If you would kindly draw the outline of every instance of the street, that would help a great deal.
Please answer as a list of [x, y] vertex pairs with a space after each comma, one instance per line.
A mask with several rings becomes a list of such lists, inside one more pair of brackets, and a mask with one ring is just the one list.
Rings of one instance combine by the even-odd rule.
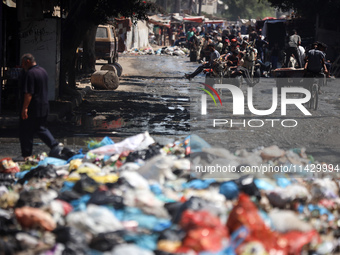
[[[240, 149], [252, 150], [261, 147], [276, 145], [283, 149], [298, 148], [306, 148], [306, 152], [320, 162], [333, 163], [340, 163], [340, 143], [339, 118], [340, 114], [338, 80], [329, 80], [327, 86], [321, 88], [323, 92], [319, 97], [319, 106], [317, 111], [311, 111], [312, 116], [305, 116], [295, 105], [287, 105], [287, 116], [281, 116], [280, 107], [270, 116], [257, 116], [251, 113], [246, 106], [244, 116], [232, 117], [232, 104], [231, 93], [223, 92], [221, 96], [223, 104], [221, 115], [216, 113], [212, 100], [208, 98], [208, 113], [205, 117], [199, 114], [201, 105], [198, 100], [203, 92], [198, 88], [203, 86], [204, 78], [203, 73], [190, 81], [183, 78], [184, 73], [192, 72], [199, 64], [190, 62], [188, 57], [161, 55], [144, 55], [124, 54], [118, 59], [123, 68], [123, 72], [118, 89], [114, 91], [92, 90], [87, 94], [80, 107], [75, 109], [73, 116], [63, 123], [51, 125], [50, 129], [59, 141], [71, 148], [76, 150], [82, 148], [86, 149], [86, 141], [93, 139], [100, 139], [105, 136], [109, 136], [116, 142], [132, 135], [147, 131], [160, 143], [165, 144], [176, 139], [181, 139], [190, 134], [190, 130], [204, 138], [213, 145], [223, 147], [233, 152]], [[253, 100], [255, 109], [269, 109], [272, 102], [272, 89], [275, 85], [275, 80], [271, 78], [261, 78], [261, 82], [253, 88]], [[2, 138], [0, 156], [15, 156], [20, 154], [18, 139], [13, 137], [5, 142]], [[283, 127], [281, 121], [291, 119], [296, 120], [296, 127]], [[38, 139], [33, 152], [49, 151]], [[212, 127], [213, 119], [220, 119], [229, 123]], [[79, 88], [89, 87], [89, 77], [80, 81]], [[97, 61], [96, 69], [99, 70], [108, 61]], [[242, 89], [247, 103], [247, 86], [244, 82]], [[236, 122], [241, 124], [229, 125], [232, 119]], [[259, 119], [263, 119], [263, 126], [257, 127], [261, 125]], [[276, 119], [270, 122], [265, 119]], [[286, 121], [287, 126], [292, 124]], [[249, 126], [248, 120], [252, 122]]]

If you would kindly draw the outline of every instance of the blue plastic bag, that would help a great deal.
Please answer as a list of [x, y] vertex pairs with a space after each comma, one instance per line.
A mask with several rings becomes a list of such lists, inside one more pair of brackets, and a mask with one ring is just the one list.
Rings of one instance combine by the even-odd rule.
[[228, 200], [231, 200], [237, 198], [239, 194], [239, 189], [236, 183], [232, 181], [228, 181], [220, 185], [220, 188], [219, 193], [224, 195]]

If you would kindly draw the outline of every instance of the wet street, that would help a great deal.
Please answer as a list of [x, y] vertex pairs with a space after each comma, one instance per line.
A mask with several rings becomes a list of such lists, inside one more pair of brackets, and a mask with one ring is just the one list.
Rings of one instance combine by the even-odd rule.
[[[221, 146], [233, 152], [239, 149], [251, 150], [276, 144], [282, 149], [297, 148], [306, 148], [307, 154], [313, 155], [318, 161], [330, 163], [340, 163], [340, 132], [339, 125], [340, 107], [339, 102], [340, 94], [337, 80], [330, 80], [326, 86], [322, 88], [323, 93], [319, 96], [319, 106], [317, 111], [311, 111], [312, 116], [306, 116], [293, 105], [288, 105], [286, 117], [281, 115], [281, 107], [279, 103], [277, 109], [271, 116], [256, 116], [245, 107], [245, 115], [240, 117], [232, 117], [232, 104], [231, 93], [224, 90], [220, 96], [223, 103], [222, 108], [215, 108], [212, 99], [208, 96], [207, 116], [200, 115], [201, 98], [204, 78], [203, 73], [191, 81], [183, 79], [183, 74], [194, 70], [199, 64], [189, 62], [189, 57], [127, 54], [120, 57], [119, 62], [123, 68], [123, 72], [118, 89], [114, 91], [108, 91], [91, 89], [84, 99], [82, 104], [64, 122], [51, 125], [50, 129], [59, 141], [73, 149], [86, 148], [85, 142], [94, 139], [100, 139], [105, 136], [109, 136], [116, 142], [135, 134], [148, 131], [156, 141], [165, 144], [176, 139], [182, 139], [192, 132], [198, 134], [212, 144]], [[275, 80], [271, 78], [261, 78], [261, 82], [253, 88], [253, 101], [255, 109], [270, 109], [272, 101], [272, 89], [275, 85]], [[20, 153], [18, 141], [13, 134], [11, 138], [1, 139], [0, 156], [14, 156]], [[297, 123], [297, 127], [285, 127], [281, 125], [282, 121], [293, 118]], [[48, 150], [38, 139], [34, 149], [35, 153]], [[211, 122], [215, 119], [227, 120], [229, 124], [213, 127]], [[89, 86], [89, 79], [82, 79], [79, 85], [80, 89]], [[247, 87], [244, 82], [242, 88], [247, 106]], [[98, 60], [96, 68], [98, 70], [108, 62]], [[230, 126], [230, 119], [242, 124]], [[259, 125], [261, 119], [265, 125], [260, 127], [254, 127]], [[276, 119], [270, 123], [265, 119]], [[251, 125], [247, 124], [252, 121]]]

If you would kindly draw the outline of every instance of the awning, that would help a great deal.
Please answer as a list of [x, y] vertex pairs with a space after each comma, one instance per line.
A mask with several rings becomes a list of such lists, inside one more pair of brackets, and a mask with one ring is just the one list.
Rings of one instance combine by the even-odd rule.
[[205, 24], [218, 24], [226, 22], [225, 20], [209, 20], [205, 21]]
[[204, 19], [204, 18], [205, 17], [186, 17], [182, 19], [185, 21], [191, 22], [202, 23]]
[[166, 19], [163, 19], [157, 15], [152, 15], [154, 16], [149, 16], [148, 18], [148, 22], [149, 22], [155, 25], [162, 26], [169, 28], [170, 28], [170, 20]]
[[271, 17], [266, 17], [261, 20], [263, 21], [268, 20], [272, 20], [277, 18]]

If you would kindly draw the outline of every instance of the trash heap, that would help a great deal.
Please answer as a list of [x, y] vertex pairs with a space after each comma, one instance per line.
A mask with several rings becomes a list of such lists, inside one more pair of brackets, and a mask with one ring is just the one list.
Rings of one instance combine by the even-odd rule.
[[152, 47], [146, 47], [144, 48], [133, 48], [127, 51], [123, 52], [124, 54], [129, 53], [127, 54], [142, 55], [154, 55], [155, 53]]
[[106, 137], [102, 141], [88, 143], [89, 151], [85, 154], [80, 152], [67, 159], [62, 159], [65, 155], [60, 154], [60, 158], [40, 156], [39, 160], [19, 166], [9, 158], [1, 160], [0, 177], [0, 254], [77, 254], [152, 255], [187, 254], [212, 255], [251, 254], [334, 254], [338, 249], [340, 234], [339, 223], [339, 181], [333, 178], [318, 178], [308, 175], [297, 178], [289, 178], [284, 174], [268, 177], [238, 172], [209, 179], [210, 173], [198, 173], [193, 169], [193, 163], [201, 165], [219, 162], [233, 162], [239, 165], [260, 164], [277, 165], [317, 163], [301, 149], [281, 150], [276, 146], [256, 150], [252, 152], [240, 151], [234, 154], [224, 149], [213, 148], [199, 137], [192, 135], [184, 140], [163, 146], [157, 143], [145, 132], [116, 143]]
[[181, 56], [186, 56], [189, 54], [189, 50], [187, 48], [177, 47], [179, 46], [175, 46], [173, 47], [165, 47], [161, 48], [156, 51], [154, 51], [152, 47], [140, 48], [142, 49], [134, 48], [124, 52], [125, 54], [142, 55], [154, 55], [154, 54], [158, 55], [162, 55]]
[[186, 48], [175, 46], [173, 47], [164, 47], [160, 49], [157, 50], [156, 53], [158, 55], [164, 54], [174, 56], [184, 56], [188, 55], [190, 51]]

